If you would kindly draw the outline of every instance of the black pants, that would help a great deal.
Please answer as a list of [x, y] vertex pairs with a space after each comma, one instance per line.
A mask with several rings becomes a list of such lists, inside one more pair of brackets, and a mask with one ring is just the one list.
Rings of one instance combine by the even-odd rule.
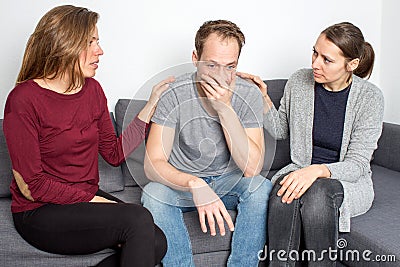
[[100, 190], [96, 195], [119, 202], [117, 204], [109, 203], [91, 203], [87, 202], [67, 205], [48, 204], [33, 210], [13, 214], [14, 223], [18, 232], [28, 243], [41, 250], [52, 253], [68, 255], [90, 254], [108, 248], [112, 248], [116, 250], [115, 254], [107, 258], [97, 265], [102, 267], [109, 266], [141, 266], [152, 267], [160, 263], [167, 250], [166, 238], [162, 231], [154, 224], [153, 219], [149, 211], [139, 205], [124, 203], [120, 200]]
[[[312, 185], [299, 199], [295, 200], [290, 204], [282, 203], [281, 198], [276, 195], [281, 186], [279, 183], [285, 175], [277, 180], [269, 198], [268, 231], [268, 245], [270, 266], [295, 266], [297, 261], [304, 261], [308, 262], [308, 266], [335, 266], [335, 261], [324, 252], [337, 249], [339, 208], [343, 200], [343, 188], [340, 182], [334, 179], [322, 178], [316, 180]], [[310, 254], [303, 254], [299, 251], [301, 247], [310, 252]], [[307, 255], [303, 259], [302, 255]]]

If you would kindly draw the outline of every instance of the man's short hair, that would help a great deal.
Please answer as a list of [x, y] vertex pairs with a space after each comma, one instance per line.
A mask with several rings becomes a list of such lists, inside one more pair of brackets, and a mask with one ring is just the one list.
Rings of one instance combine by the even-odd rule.
[[195, 46], [197, 53], [198, 58], [200, 58], [203, 51], [204, 44], [206, 40], [210, 34], [215, 33], [224, 40], [224, 39], [229, 38], [233, 38], [237, 41], [239, 48], [239, 56], [242, 47], [245, 43], [245, 37], [239, 27], [234, 23], [230, 21], [226, 20], [215, 20], [213, 21], [208, 21], [203, 24], [199, 29], [196, 34], [195, 41]]

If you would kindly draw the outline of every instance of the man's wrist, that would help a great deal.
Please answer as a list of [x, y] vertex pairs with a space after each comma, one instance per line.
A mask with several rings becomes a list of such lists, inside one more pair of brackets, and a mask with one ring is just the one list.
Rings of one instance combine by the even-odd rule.
[[205, 185], [204, 179], [203, 181], [202, 179], [197, 177], [194, 177], [189, 180], [188, 179], [187, 186], [188, 187], [190, 192], [191, 192], [195, 189], [199, 188]]

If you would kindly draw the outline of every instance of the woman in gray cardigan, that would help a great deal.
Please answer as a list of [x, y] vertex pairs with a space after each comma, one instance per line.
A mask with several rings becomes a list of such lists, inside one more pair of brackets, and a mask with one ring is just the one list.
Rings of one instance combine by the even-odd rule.
[[[275, 184], [269, 200], [268, 229], [268, 243], [270, 266], [294, 266], [300, 248], [300, 243], [304, 244], [304, 249], [314, 252], [318, 260], [309, 259], [309, 266], [335, 266], [335, 261], [325, 252], [337, 250], [338, 232], [350, 232], [350, 218], [367, 212], [371, 206], [374, 196], [370, 166], [370, 161], [382, 129], [384, 99], [380, 89], [362, 78], [369, 78], [372, 71], [374, 60], [374, 52], [370, 44], [365, 41], [360, 29], [350, 23], [345, 22], [330, 26], [320, 34], [313, 49], [312, 62], [312, 69], [303, 69], [296, 72], [289, 78], [278, 111], [273, 105], [267, 94], [266, 86], [259, 77], [242, 73], [238, 75], [251, 80], [259, 86], [265, 98], [265, 109], [264, 126], [275, 139], [290, 138], [291, 156], [291, 163], [279, 171], [272, 179]], [[278, 258], [276, 253], [281, 250], [286, 252]]]

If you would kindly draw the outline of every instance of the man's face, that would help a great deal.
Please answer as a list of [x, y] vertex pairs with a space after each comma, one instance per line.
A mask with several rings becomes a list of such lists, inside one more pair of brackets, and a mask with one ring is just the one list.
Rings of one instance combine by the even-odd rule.
[[217, 75], [221, 78], [225, 80], [229, 85], [235, 77], [236, 68], [238, 63], [239, 51], [239, 46], [235, 38], [229, 38], [223, 39], [215, 33], [211, 33], [204, 43], [203, 51], [199, 58], [196, 51], [193, 52], [192, 57], [192, 62], [196, 65], [197, 69], [197, 77], [200, 81], [202, 74], [208, 74]]

